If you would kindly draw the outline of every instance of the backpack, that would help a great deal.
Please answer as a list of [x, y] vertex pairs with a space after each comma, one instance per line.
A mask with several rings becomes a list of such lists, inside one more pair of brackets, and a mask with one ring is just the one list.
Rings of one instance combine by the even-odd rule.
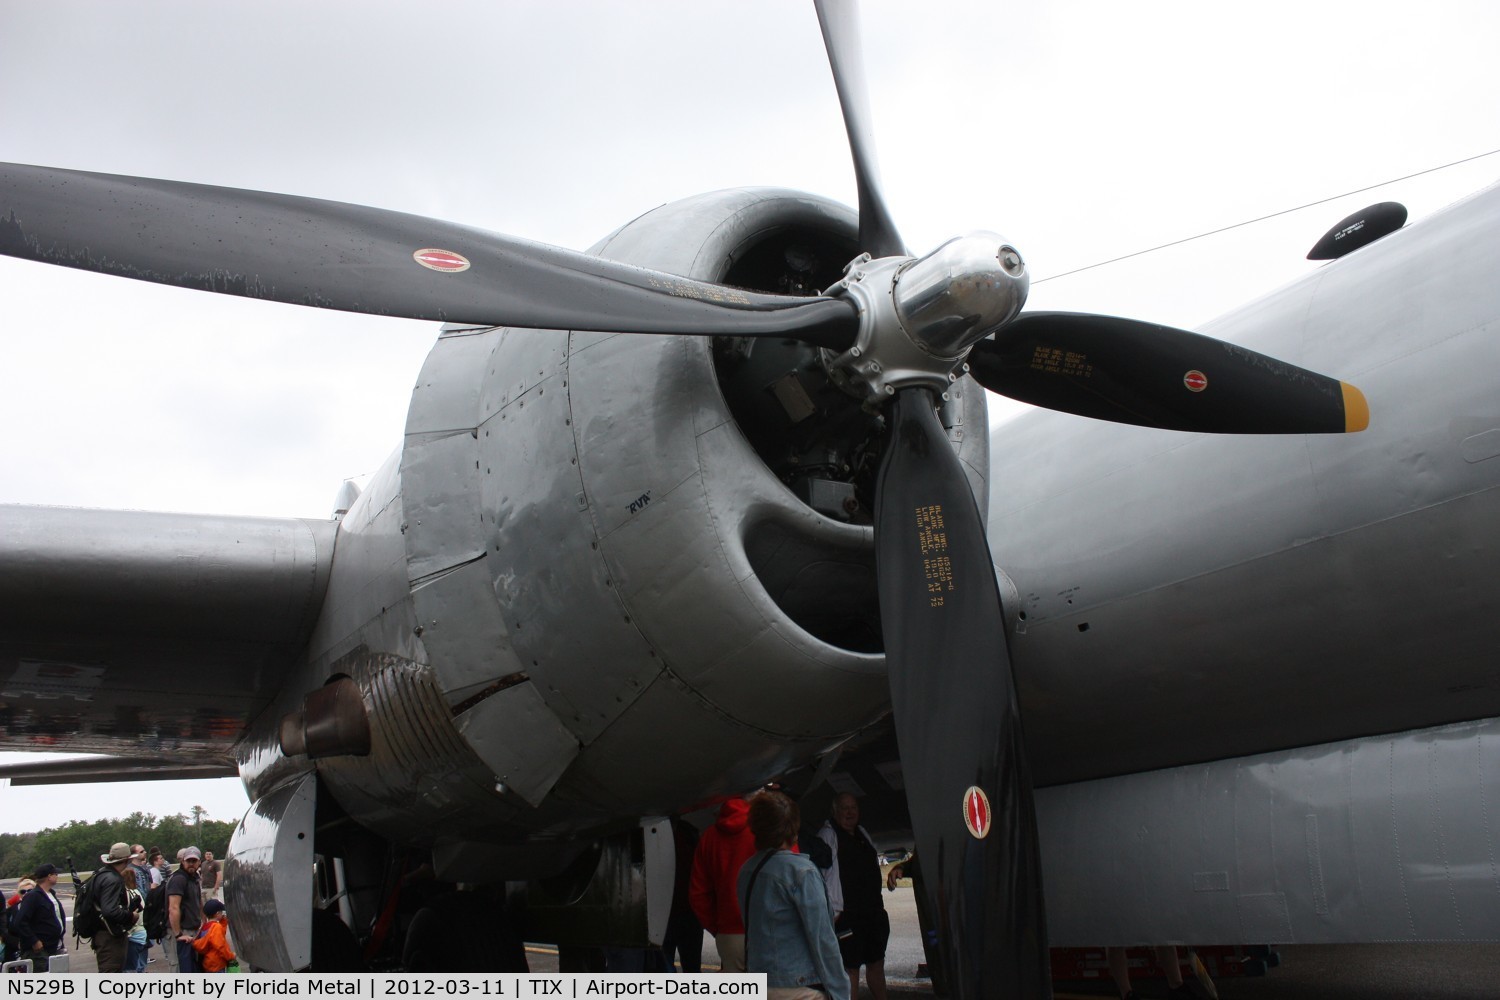
[[104, 870], [100, 868], [94, 872], [92, 876], [78, 887], [75, 899], [73, 922], [73, 931], [75, 938], [91, 938], [105, 929], [95, 889], [99, 874]]
[[18, 932], [17, 929], [20, 906], [19, 899], [15, 904], [7, 907], [4, 916], [3, 929], [5, 937], [10, 938], [16, 937]]
[[160, 940], [166, 937], [169, 925], [167, 896], [166, 892], [167, 880], [163, 879], [148, 890], [145, 897], [144, 912], [144, 925], [148, 940]]

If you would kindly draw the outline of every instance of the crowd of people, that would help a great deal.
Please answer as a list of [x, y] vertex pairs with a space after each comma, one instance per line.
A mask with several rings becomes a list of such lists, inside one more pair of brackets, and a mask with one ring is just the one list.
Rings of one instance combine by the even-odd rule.
[[859, 805], [854, 796], [842, 793], [834, 800], [833, 815], [812, 841], [801, 843], [799, 806], [785, 794], [775, 790], [725, 801], [716, 820], [703, 834], [695, 851], [688, 895], [694, 915], [714, 938], [724, 972], [765, 972], [770, 1000], [850, 1000], [858, 996], [861, 968], [873, 1000], [887, 1000], [884, 965], [890, 925], [881, 896], [882, 880], [875, 843], [859, 823]]
[[[223, 868], [210, 853], [191, 846], [178, 851], [175, 870], [160, 849], [120, 842], [100, 857], [100, 867], [84, 885], [76, 887], [72, 925], [76, 941], [87, 937], [100, 973], [143, 973], [156, 959], [150, 952], [157, 947], [170, 968], [185, 973], [232, 971], [236, 959], [228, 941], [225, 908], [222, 898]], [[50, 863], [39, 866], [30, 877], [19, 879], [17, 893], [7, 901], [3, 924], [5, 961], [28, 959], [39, 972], [46, 969], [52, 956], [65, 954], [69, 925], [68, 914], [55, 889], [62, 870]]]
[[[814, 840], [799, 844], [800, 815], [797, 803], [779, 791], [763, 791], [748, 799], [726, 800], [715, 823], [699, 837], [684, 823], [674, 828], [681, 863], [663, 970], [700, 971], [702, 931], [713, 934], [724, 971], [765, 972], [772, 1000], [850, 1000], [858, 995], [861, 967], [874, 1000], [887, 1000], [883, 965], [890, 926], [881, 899], [882, 880], [874, 842], [859, 824], [859, 805], [852, 795], [839, 795], [831, 817]], [[217, 972], [235, 968], [221, 897], [223, 868], [211, 855], [191, 846], [178, 852], [175, 870], [158, 849], [118, 842], [100, 857], [101, 865], [78, 895], [72, 924], [76, 935], [85, 929], [100, 972], [145, 972], [158, 946], [168, 967], [180, 972]], [[52, 956], [64, 953], [69, 926], [67, 912], [55, 889], [61, 869], [46, 863], [20, 882], [6, 909], [6, 959], [28, 958], [41, 969]], [[615, 956], [609, 965], [621, 968], [624, 956]]]
[[[724, 972], [765, 972], [771, 1000], [853, 1000], [858, 997], [862, 968], [872, 1000], [887, 1000], [884, 961], [891, 928], [882, 898], [883, 882], [876, 843], [861, 825], [858, 799], [847, 793], [835, 797], [831, 816], [812, 841], [800, 841], [800, 807], [781, 791], [769, 790], [723, 802], [716, 821], [699, 837], [685, 822], [674, 827], [679, 859], [677, 891], [662, 954], [656, 962], [635, 963], [631, 970], [700, 972], [702, 931], [712, 934]], [[160, 849], [122, 843], [113, 844], [78, 903], [96, 912], [74, 914], [75, 927], [93, 927], [89, 940], [100, 972], [145, 972], [157, 946], [171, 969], [186, 973], [234, 971], [237, 961], [228, 939], [221, 863], [195, 846], [178, 851], [175, 871]], [[64, 950], [69, 919], [55, 889], [61, 870], [45, 863], [18, 883], [17, 892], [7, 900], [3, 924], [5, 961], [30, 958], [38, 969]], [[1132, 997], [1122, 949], [1111, 949], [1110, 968], [1122, 996]], [[1174, 996], [1183, 990], [1174, 954], [1162, 957]]]

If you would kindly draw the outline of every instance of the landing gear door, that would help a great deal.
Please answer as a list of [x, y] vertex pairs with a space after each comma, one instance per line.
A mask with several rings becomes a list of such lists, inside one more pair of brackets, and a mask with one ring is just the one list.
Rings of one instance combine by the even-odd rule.
[[670, 818], [661, 817], [644, 820], [641, 825], [644, 833], [644, 865], [646, 882], [647, 922], [648, 942], [654, 946], [660, 946], [664, 941], [672, 903], [676, 870], [675, 842]]
[[312, 905], [314, 889], [314, 833], [316, 776], [310, 773], [266, 795], [254, 803], [233, 834], [225, 867], [226, 904], [240, 960], [256, 971], [292, 972], [308, 969], [312, 959]]

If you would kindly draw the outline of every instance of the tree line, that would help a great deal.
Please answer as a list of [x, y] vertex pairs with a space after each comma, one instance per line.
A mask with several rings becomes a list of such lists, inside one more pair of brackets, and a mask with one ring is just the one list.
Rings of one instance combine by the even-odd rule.
[[77, 821], [31, 833], [0, 833], [0, 878], [15, 878], [31, 874], [40, 864], [51, 863], [66, 871], [70, 856], [81, 876], [98, 869], [100, 855], [107, 853], [114, 843], [122, 842], [160, 848], [173, 864], [178, 849], [192, 845], [211, 852], [221, 859], [226, 855], [236, 822], [211, 820], [203, 817], [201, 809], [195, 807], [193, 813], [160, 817], [138, 811], [122, 819], [108, 819], [89, 822]]

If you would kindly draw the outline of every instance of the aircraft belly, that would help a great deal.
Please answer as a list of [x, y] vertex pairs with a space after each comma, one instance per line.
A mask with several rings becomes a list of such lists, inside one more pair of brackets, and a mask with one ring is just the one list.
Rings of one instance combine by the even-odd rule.
[[1492, 817], [1500, 792], [1500, 719], [1493, 719], [1070, 784], [1038, 791], [1037, 802], [1051, 942], [1055, 947], [1220, 942], [1267, 944], [1460, 941], [1500, 941], [1500, 878], [1494, 860], [1500, 850], [1500, 827]]

